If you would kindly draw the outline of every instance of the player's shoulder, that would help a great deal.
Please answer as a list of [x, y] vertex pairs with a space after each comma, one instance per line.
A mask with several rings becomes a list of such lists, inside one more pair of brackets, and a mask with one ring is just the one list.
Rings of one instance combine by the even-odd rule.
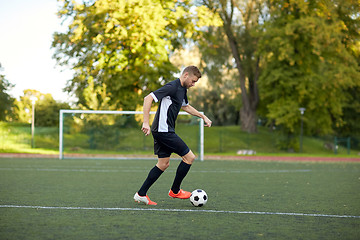
[[176, 79], [174, 80], [169, 82], [165, 85], [175, 86], [176, 87], [180, 85], [181, 85], [180, 79]]
[[180, 79], [176, 79], [176, 80], [171, 81], [165, 84], [164, 87], [168, 91], [172, 94], [176, 93], [181, 85]]

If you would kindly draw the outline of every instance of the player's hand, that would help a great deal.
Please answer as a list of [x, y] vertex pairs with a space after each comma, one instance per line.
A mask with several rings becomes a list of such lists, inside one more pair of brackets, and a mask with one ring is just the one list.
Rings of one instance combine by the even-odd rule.
[[145, 136], [148, 136], [150, 133], [150, 128], [149, 124], [145, 123], [143, 123], [142, 130], [144, 132]]
[[204, 115], [203, 121], [204, 119], [205, 125], [203, 126], [210, 127], [211, 127], [212, 123], [212, 121], [205, 116]]

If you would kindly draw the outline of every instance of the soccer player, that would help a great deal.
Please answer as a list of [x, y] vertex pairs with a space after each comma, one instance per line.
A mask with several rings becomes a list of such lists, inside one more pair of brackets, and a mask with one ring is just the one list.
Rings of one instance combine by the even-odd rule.
[[[187, 90], [195, 85], [197, 81], [201, 78], [201, 74], [199, 70], [196, 66], [188, 66], [183, 71], [180, 78], [168, 83], [162, 87], [151, 93], [144, 98], [143, 111], [144, 123], [143, 121], [142, 130], [147, 137], [151, 131], [154, 141], [154, 152], [158, 157], [158, 162], [150, 171], [146, 179], [140, 189], [134, 196], [134, 200], [140, 203], [144, 203], [148, 205], [158, 205], [149, 199], [147, 192], [152, 185], [169, 166], [170, 159], [170, 155], [174, 153], [178, 154], [182, 159], [177, 169], [173, 184], [168, 194], [172, 198], [186, 199], [190, 198], [191, 193], [180, 189], [180, 185], [187, 174], [196, 157], [186, 144], [175, 132], [175, 124], [178, 114], [181, 109], [194, 116], [202, 118], [206, 126], [211, 127], [212, 121], [208, 118], [199, 112], [188, 103]], [[151, 129], [149, 123], [149, 115], [151, 107], [153, 101], [160, 102]]]

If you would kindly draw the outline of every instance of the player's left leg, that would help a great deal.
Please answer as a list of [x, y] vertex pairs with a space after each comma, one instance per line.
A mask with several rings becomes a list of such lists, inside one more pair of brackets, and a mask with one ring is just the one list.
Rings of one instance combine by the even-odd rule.
[[175, 178], [173, 184], [169, 193], [169, 196], [175, 198], [188, 199], [191, 195], [191, 193], [180, 189], [180, 186], [183, 180], [189, 171], [192, 164], [195, 159], [195, 156], [191, 150], [189, 150], [189, 152], [183, 156], [182, 155], [182, 160], [179, 165], [177, 169]]

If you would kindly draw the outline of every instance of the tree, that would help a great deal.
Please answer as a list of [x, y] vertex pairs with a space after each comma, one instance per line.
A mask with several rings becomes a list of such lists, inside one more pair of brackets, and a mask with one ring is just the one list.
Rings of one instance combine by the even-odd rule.
[[[356, 59], [358, 66], [360, 66], [360, 15], [359, 17], [360, 2], [352, 0], [332, 0], [333, 6], [332, 15], [343, 22], [345, 26], [342, 30], [342, 41], [346, 48], [349, 53]], [[348, 89], [345, 94], [348, 94], [349, 100], [346, 105], [343, 109], [343, 125], [334, 125], [337, 135], [341, 137], [347, 137], [356, 135], [360, 136], [360, 127], [358, 123], [360, 122], [360, 94], [359, 96], [360, 89], [359, 85]], [[359, 145], [360, 139], [354, 142], [356, 143], [352, 143], [352, 146]]]
[[35, 125], [38, 126], [50, 127], [51, 126], [58, 126], [59, 122], [59, 113], [60, 109], [69, 109], [70, 107], [68, 103], [60, 102], [54, 100], [51, 94], [44, 94], [36, 90], [26, 89], [23, 96], [21, 96], [19, 101], [15, 101], [16, 109], [15, 114], [17, 121], [22, 122], [30, 123], [32, 115], [32, 98], [36, 98], [37, 100], [35, 103]]
[[[240, 115], [241, 127], [244, 131], [251, 132], [256, 132], [257, 120], [256, 112], [259, 101], [258, 85], [257, 81], [260, 73], [260, 58], [257, 54], [258, 34], [261, 30], [261, 26], [265, 19], [262, 17], [262, 1], [254, 0], [245, 1], [223, 0], [216, 1], [208, 0], [200, 1], [214, 12], [218, 13], [221, 18], [223, 23], [221, 31], [217, 35], [220, 39], [215, 39], [216, 43], [225, 38], [228, 44], [234, 63], [231, 68], [237, 69], [238, 75], [238, 79], [241, 92], [241, 102]], [[224, 60], [223, 65], [227, 64], [228, 59]], [[226, 57], [226, 50], [224, 55]], [[222, 52], [217, 54], [224, 54]]]
[[[5, 77], [5, 75], [0, 74], [0, 103], [1, 101], [0, 108], [0, 121], [4, 121], [11, 117], [12, 113], [12, 109], [14, 101], [14, 98], [13, 98], [7, 93], [10, 89], [14, 87], [14, 85], [9, 82]], [[0, 63], [0, 71], [2, 71], [2, 68]]]
[[72, 80], [68, 82], [66, 90], [75, 94], [83, 106], [91, 108], [83, 91], [92, 83], [94, 89], [106, 88], [106, 97], [97, 94], [98, 106], [106, 99], [108, 105], [118, 109], [123, 108], [134, 110], [137, 104], [142, 104], [141, 95], [159, 87], [173, 77], [174, 73], [178, 71], [169, 61], [170, 52], [184, 44], [186, 38], [190, 38], [195, 30], [194, 19], [201, 25], [209, 22], [206, 18], [204, 9], [200, 8], [201, 12], [200, 16], [194, 17], [198, 12], [190, 11], [189, 1], [155, 0], [108, 0], [84, 1], [80, 4], [69, 0], [64, 0], [58, 15], [68, 23], [68, 30], [64, 33], [55, 33], [52, 46], [57, 50], [54, 55], [59, 65], [70, 66], [76, 71]]
[[59, 126], [59, 113], [60, 109], [70, 109], [70, 107], [68, 103], [55, 101], [51, 95], [52, 94], [45, 94], [40, 97], [40, 98], [36, 105], [35, 112], [36, 119], [35, 124], [36, 126], [49, 127]]
[[277, 125], [281, 125], [286, 133], [290, 136], [298, 132], [300, 124], [300, 107], [306, 107], [304, 118], [307, 131], [313, 134], [323, 134], [332, 133], [334, 125], [343, 126], [343, 109], [351, 99], [347, 93], [349, 89], [359, 86], [359, 67], [353, 55], [349, 52], [344, 43], [344, 32], [346, 25], [334, 12], [335, 7], [330, 0], [327, 5], [320, 1], [292, 0], [269, 0], [268, 5], [270, 20], [265, 26], [266, 30], [261, 45], [261, 52], [266, 55], [266, 63], [259, 81], [261, 98], [265, 106], [267, 117]]
[[[193, 65], [199, 66], [203, 73], [205, 73], [195, 87], [190, 89], [189, 100], [194, 107], [207, 113], [207, 115], [212, 120], [214, 125], [231, 125], [238, 124], [239, 120], [240, 98], [238, 82], [234, 80], [234, 75], [236, 75], [236, 70], [224, 67], [217, 68], [216, 61], [223, 56], [227, 55], [222, 51], [223, 54], [219, 55], [214, 49], [215, 43], [211, 41], [211, 45], [207, 45], [210, 42], [204, 41], [204, 33], [202, 33], [202, 41], [196, 43], [201, 43], [201, 50], [197, 45], [193, 45], [185, 49], [177, 50], [172, 54], [170, 60], [174, 65], [180, 69], [184, 67], [184, 66]], [[215, 37], [209, 30], [206, 35], [208, 34]], [[220, 66], [224, 63], [221, 61]]]

